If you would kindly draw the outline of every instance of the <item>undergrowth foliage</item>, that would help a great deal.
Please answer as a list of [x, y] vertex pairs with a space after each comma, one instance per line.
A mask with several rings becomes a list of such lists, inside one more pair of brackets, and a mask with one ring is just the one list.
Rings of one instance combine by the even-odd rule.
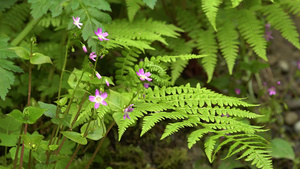
[[[0, 8], [1, 13], [0, 68], [1, 77], [0, 82], [1, 111], [4, 121], [14, 124], [14, 129], [1, 122], [0, 146], [6, 146], [5, 154], [9, 153], [12, 160], [11, 164], [7, 164], [6, 157], [4, 165], [15, 168], [19, 166], [42, 168], [88, 168], [99, 150], [97, 147], [93, 156], [87, 155], [81, 164], [75, 158], [81, 146], [97, 142], [99, 148], [115, 123], [118, 127], [118, 140], [120, 141], [127, 129], [140, 123], [142, 127], [140, 137], [144, 136], [158, 123], [164, 121], [166, 125], [161, 140], [186, 128], [192, 128], [187, 137], [188, 148], [191, 148], [201, 140], [204, 144], [204, 151], [211, 164], [221, 150], [228, 149], [226, 158], [236, 155], [258, 168], [269, 169], [273, 168], [269, 149], [269, 142], [259, 134], [267, 131], [264, 127], [242, 121], [262, 117], [246, 109], [259, 105], [246, 103], [244, 99], [226, 96], [200, 86], [199, 81], [196, 86], [188, 84], [177, 86], [177, 82], [190, 60], [198, 60], [207, 74], [207, 82], [212, 81], [219, 60], [225, 60], [230, 75], [235, 73], [234, 68], [237, 59], [246, 52], [253, 52], [258, 57], [268, 61], [266, 52], [267, 41], [264, 37], [264, 25], [268, 23], [296, 47], [300, 48], [299, 35], [289, 14], [299, 14], [299, 8], [294, 8], [296, 1], [282, 1], [220, 0], [178, 1], [172, 12], [162, 17], [167, 19], [157, 19], [157, 15], [150, 13], [153, 11], [167, 5], [155, 0], [140, 0], [112, 1], [74, 0], [70, 1], [60, 0], [31, 0], [27, 2], [14, 2]], [[30, 124], [40, 125], [32, 134], [27, 131]], [[22, 99], [17, 97], [28, 95], [27, 107]], [[117, 11], [118, 8], [127, 9], [127, 17], [122, 17], [124, 10]], [[95, 62], [91, 59], [92, 51], [97, 56]], [[71, 17], [78, 17], [76, 22]], [[77, 23], [82, 23], [81, 29]], [[182, 7], [179, 3], [185, 3]]]

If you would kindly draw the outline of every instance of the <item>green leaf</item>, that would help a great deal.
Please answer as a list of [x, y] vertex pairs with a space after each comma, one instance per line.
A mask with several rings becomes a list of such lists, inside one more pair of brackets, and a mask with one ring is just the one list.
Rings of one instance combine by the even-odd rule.
[[219, 5], [223, 2], [220, 0], [202, 0], [202, 6], [203, 10], [205, 13], [208, 19], [216, 32], [217, 29], [216, 26], [216, 18]]
[[128, 15], [129, 21], [132, 22], [137, 12], [140, 10], [141, 6], [144, 3], [140, 0], [126, 0], [127, 11]]
[[146, 5], [152, 9], [154, 9], [154, 7], [156, 3], [157, 0], [143, 0], [143, 1]]
[[51, 58], [48, 56], [46, 56], [40, 53], [34, 53], [31, 59], [30, 58], [30, 63], [33, 64], [40, 65], [38, 64], [50, 63], [52, 64]]
[[44, 115], [48, 117], [53, 118], [56, 116], [56, 111], [57, 107], [55, 105], [51, 104], [44, 103], [40, 101], [37, 103], [39, 104], [41, 108], [46, 109], [46, 112], [45, 110]]
[[80, 144], [85, 145], [87, 144], [87, 139], [83, 137], [82, 136], [81, 134], [76, 132], [70, 131], [64, 131], [62, 132], [61, 132], [64, 136], [75, 142]]
[[23, 112], [24, 118], [26, 121], [26, 123], [30, 124], [34, 124], [44, 113], [47, 110], [45, 109], [44, 109], [38, 107], [34, 107], [30, 106], [32, 107], [26, 107]]
[[42, 16], [47, 13], [47, 12], [50, 8], [52, 5], [52, 1], [44, 0], [28, 0], [29, 3], [31, 3], [31, 15], [32, 15], [34, 19], [36, 19]]
[[22, 138], [24, 142], [25, 147], [29, 149], [35, 149], [33, 150], [37, 149], [37, 148], [41, 142], [44, 137], [43, 135], [40, 135], [36, 133], [34, 133], [31, 135], [27, 133], [26, 135], [24, 134], [21, 135]]
[[16, 146], [16, 144], [18, 140], [20, 132], [18, 131], [14, 131], [16, 132], [12, 132], [8, 134], [4, 133], [0, 133], [0, 137], [1, 143], [0, 141], [0, 146], [4, 146], [11, 147]]
[[233, 9], [234, 8], [238, 6], [242, 0], [231, 0], [232, 4]]
[[[14, 117], [9, 116], [5, 115], [7, 116], [0, 117], [0, 128], [6, 131], [6, 133], [9, 133], [15, 131], [19, 131], [22, 124], [23, 123], [21, 123], [13, 118]], [[13, 110], [16, 111], [20, 111], [18, 110]]]
[[271, 156], [275, 158], [286, 158], [292, 160], [296, 159], [295, 158], [295, 154], [293, 149], [290, 143], [287, 141], [280, 138], [276, 138], [271, 141]]
[[1, 3], [0, 9], [1, 13], [3, 10], [4, 12], [6, 8], [11, 8], [9, 7], [13, 5], [18, 1], [16, 0], [8, 0], [10, 1], [6, 0], [0, 0], [0, 5]]
[[70, 127], [70, 123], [72, 116], [71, 114], [65, 114], [67, 115], [59, 114], [59, 118], [55, 118], [57, 117], [51, 119], [51, 122], [59, 125], [62, 125]]
[[112, 110], [113, 111], [122, 111], [129, 102], [130, 100], [130, 98], [125, 96], [124, 94], [119, 93], [112, 90], [110, 90], [109, 96], [109, 100], [108, 102], [109, 106]]
[[[97, 120], [92, 120], [90, 124], [87, 132], [87, 136], [86, 137], [92, 140], [95, 140], [96, 141], [101, 139], [104, 135], [106, 131], [106, 129], [101, 126], [99, 126]], [[82, 134], [84, 134], [86, 130], [88, 123], [85, 123], [81, 128], [80, 130]]]
[[26, 123], [26, 119], [25, 121], [24, 116], [23, 114], [20, 110], [14, 109], [13, 111], [8, 114], [7, 115], [13, 118], [17, 121], [21, 123]]
[[26, 49], [23, 47], [12, 47], [8, 49], [14, 50], [17, 55], [22, 58], [26, 60], [29, 60], [30, 58], [30, 52]]

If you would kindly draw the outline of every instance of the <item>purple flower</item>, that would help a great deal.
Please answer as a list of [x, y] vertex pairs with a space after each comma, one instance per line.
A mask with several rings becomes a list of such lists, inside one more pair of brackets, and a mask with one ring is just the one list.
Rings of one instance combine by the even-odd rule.
[[107, 86], [109, 86], [109, 83], [107, 79], [105, 81]]
[[105, 55], [101, 55], [100, 59], [102, 59], [104, 56]]
[[235, 92], [238, 96], [241, 92], [241, 90], [237, 88], [236, 87]]
[[281, 83], [281, 81], [277, 81], [277, 84], [280, 85]]
[[80, 17], [76, 17], [76, 20], [73, 15], [73, 22], [74, 20], [73, 24], [75, 25], [80, 29], [82, 28], [80, 27], [84, 24], [80, 23]]
[[87, 53], [87, 49], [85, 45], [83, 45], [82, 48], [85, 53]]
[[273, 39], [272, 34], [271, 36], [272, 31], [266, 31], [264, 37], [266, 40], [266, 41], [270, 41], [270, 39]]
[[152, 79], [148, 77], [152, 74], [149, 72], [144, 73], [144, 69], [139, 69], [139, 72], [136, 72], [139, 77], [140, 75], [140, 80], [145, 81], [145, 80], [150, 81], [152, 81]]
[[300, 59], [297, 63], [297, 66], [300, 71]]
[[270, 96], [273, 95], [277, 94], [276, 93], [276, 91], [275, 87], [270, 87], [268, 90]]
[[102, 78], [100, 74], [97, 72], [96, 71], [96, 75], [99, 80]]
[[102, 28], [98, 28], [96, 33], [96, 30], [95, 33], [98, 37], [99, 40], [101, 41], [106, 40], [110, 40], [106, 38], [104, 38], [108, 36], [108, 33], [106, 32], [102, 33]]
[[129, 114], [129, 112], [131, 112], [135, 109], [131, 107], [135, 104], [132, 104], [130, 105], [126, 108], [125, 107], [124, 113], [124, 117], [123, 115], [124, 121], [126, 118], [130, 119]]
[[229, 116], [229, 114], [227, 112], [226, 115], [222, 114], [221, 117], [227, 116], [228, 118]]
[[265, 24], [265, 28], [266, 30], [270, 29], [270, 25], [271, 27], [270, 23], [266, 23], [268, 24]]
[[149, 83], [145, 83], [143, 84], [146, 89], [150, 88], [149, 87]]
[[105, 92], [100, 95], [99, 92], [98, 88], [97, 90], [96, 88], [95, 95], [95, 96], [90, 95], [89, 98], [89, 99], [91, 102], [95, 102], [95, 106], [94, 104], [95, 109], [98, 109], [100, 105], [100, 102], [101, 104], [106, 106], [107, 105], [106, 101], [103, 100], [107, 97], [107, 93]]
[[94, 53], [96, 52], [92, 52], [92, 54], [91, 52], [89, 58], [94, 61], [97, 61], [94, 59], [98, 56]]

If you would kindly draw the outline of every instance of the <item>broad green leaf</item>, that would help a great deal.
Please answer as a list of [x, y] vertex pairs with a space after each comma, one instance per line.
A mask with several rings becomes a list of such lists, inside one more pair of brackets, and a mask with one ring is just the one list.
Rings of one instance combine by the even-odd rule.
[[[90, 124], [87, 132], [87, 136], [86, 137], [92, 140], [100, 140], [103, 136], [105, 133], [105, 129], [98, 125], [98, 124], [97, 120], [92, 120]], [[85, 123], [81, 128], [81, 130], [80, 128], [82, 134], [84, 134], [86, 130], [88, 123]]]
[[55, 118], [57, 117], [51, 119], [51, 122], [59, 125], [62, 125], [70, 127], [70, 123], [72, 115], [71, 114], [67, 114], [64, 116], [63, 114], [59, 114], [59, 118]]
[[16, 131], [8, 134], [4, 133], [0, 133], [0, 146], [2, 146], [11, 147], [16, 146], [17, 142], [19, 137], [20, 131]]
[[26, 60], [29, 60], [30, 58], [30, 52], [26, 49], [23, 47], [12, 47], [8, 49], [14, 50], [17, 55], [22, 58]]
[[1, 12], [5, 11], [6, 8], [11, 8], [9, 7], [13, 5], [18, 1], [16, 0], [8, 0], [10, 1], [6, 0], [0, 0], [0, 5], [1, 3], [0, 10]]
[[26, 119], [25, 121], [23, 113], [19, 110], [15, 109], [14, 109], [13, 111], [8, 114], [8, 116], [12, 117], [13, 118], [17, 121], [21, 123], [26, 123]]
[[271, 156], [275, 158], [286, 158], [292, 160], [296, 159], [295, 158], [295, 154], [293, 149], [290, 143], [287, 141], [280, 138], [276, 138], [271, 141]]
[[[19, 131], [22, 124], [23, 123], [19, 123], [21, 122], [15, 120], [13, 117], [9, 116], [5, 116], [7, 115], [0, 117], [0, 128], [4, 130], [5, 130], [6, 133], [9, 133], [13, 131]], [[17, 109], [16, 111], [18, 111]]]
[[143, 0], [144, 3], [152, 9], [154, 9], [154, 5], [155, 6], [157, 0]]
[[111, 89], [109, 95], [109, 99], [108, 103], [110, 108], [114, 111], [122, 111], [129, 102], [130, 100], [130, 98], [125, 96], [125, 95], [112, 90]]
[[40, 65], [38, 64], [50, 63], [52, 64], [51, 58], [48, 56], [46, 56], [40, 53], [34, 53], [31, 59], [30, 58], [30, 63], [33, 64]]
[[[26, 149], [28, 148], [24, 149], [24, 156], [23, 154], [24, 160], [23, 158], [24, 162], [28, 162], [29, 157], [29, 153], [30, 149]], [[16, 147], [13, 147], [9, 149], [9, 152], [13, 161], [15, 158], [16, 151]], [[19, 148], [18, 157], [19, 158], [20, 158], [21, 152], [21, 148]]]
[[41, 135], [35, 133], [31, 135], [27, 133], [26, 135], [24, 134], [21, 135], [22, 138], [24, 142], [24, 146], [29, 149], [35, 149], [33, 150], [37, 149], [37, 148], [44, 137], [45, 136]]
[[59, 100], [54, 102], [56, 103], [60, 106], [64, 106], [67, 102], [68, 101], [68, 97], [64, 97]]
[[44, 115], [48, 117], [53, 118], [56, 116], [56, 111], [57, 107], [55, 105], [51, 104], [44, 103], [40, 101], [37, 103], [39, 104], [41, 108], [46, 109], [46, 112], [45, 110]]
[[81, 134], [76, 132], [70, 131], [64, 131], [62, 132], [61, 132], [64, 136], [75, 142], [80, 144], [85, 145], [87, 144], [87, 139], [83, 137], [82, 136]]
[[26, 123], [31, 124], [33, 124], [43, 115], [46, 110], [47, 109], [43, 109], [38, 107], [26, 107], [23, 112], [25, 120], [26, 120]]
[[47, 11], [51, 8], [52, 4], [52, 1], [46, 0], [28, 0], [29, 3], [31, 3], [31, 15], [32, 15], [34, 19], [36, 19], [42, 16], [47, 13]]

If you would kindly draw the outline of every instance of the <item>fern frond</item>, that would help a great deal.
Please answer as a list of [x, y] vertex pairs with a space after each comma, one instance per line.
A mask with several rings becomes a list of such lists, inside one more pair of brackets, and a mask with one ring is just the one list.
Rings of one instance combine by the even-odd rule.
[[176, 19], [179, 26], [186, 32], [187, 32], [190, 37], [194, 39], [198, 36], [198, 32], [201, 28], [202, 26], [201, 22], [202, 23], [197, 16], [196, 12], [195, 12], [191, 10], [185, 10], [179, 9], [181, 10], [177, 10], [177, 15]]
[[219, 46], [224, 57], [226, 61], [229, 72], [229, 74], [232, 74], [233, 67], [238, 54], [238, 43], [239, 45], [238, 38], [238, 33], [235, 29], [235, 25], [231, 22], [227, 21], [225, 21], [223, 25], [219, 27], [217, 34], [217, 37], [219, 42]]
[[38, 25], [43, 27], [48, 28], [51, 24], [53, 27], [57, 27], [61, 26], [62, 20], [62, 18], [61, 17], [57, 17], [53, 18], [50, 14], [48, 14], [42, 18], [39, 22]]
[[176, 62], [178, 59], [183, 60], [197, 59], [199, 58], [206, 57], [206, 55], [202, 55], [188, 54], [183, 54], [185, 55], [169, 56], [162, 56], [152, 57], [151, 60], [153, 60], [165, 62], [167, 63], [168, 62]]
[[279, 4], [273, 4], [271, 5], [265, 6], [262, 9], [263, 14], [266, 15], [266, 20], [276, 29], [280, 31], [283, 37], [289, 41], [296, 47], [299, 49], [300, 49], [299, 37], [299, 33], [298, 33], [293, 21], [291, 19], [287, 13], [281, 8]]
[[175, 84], [175, 82], [180, 76], [184, 69], [188, 64], [188, 61], [186, 60], [182, 60], [180, 59], [175, 62], [171, 64], [171, 83], [174, 84]]
[[287, 9], [289, 13], [293, 14], [294, 15], [299, 16], [300, 14], [300, 7], [299, 9], [300, 2], [298, 1], [281, 1], [283, 2], [279, 2], [283, 8]]
[[206, 155], [208, 158], [211, 164], [214, 159], [212, 156], [213, 151], [216, 143], [216, 139], [217, 139], [222, 136], [218, 135], [213, 135], [215, 136], [210, 136], [206, 141], [204, 145]]
[[124, 113], [122, 112], [118, 112], [113, 114], [113, 116], [118, 126], [118, 130], [119, 138], [118, 140], [120, 141], [124, 133], [129, 126], [135, 123], [138, 119], [139, 118], [143, 116], [144, 116], [142, 112], [134, 110], [130, 114], [130, 119], [123, 119], [123, 117]]
[[208, 78], [207, 82], [210, 82], [213, 76], [213, 74], [217, 61], [217, 43], [215, 37], [214, 31], [212, 29], [205, 31], [199, 31], [199, 35], [197, 40], [196, 38], [198, 49], [200, 50], [200, 54], [208, 55], [206, 57], [202, 58], [201, 62], [204, 68], [207, 73]]
[[[158, 21], [154, 21], [150, 19], [146, 20], [137, 20], [131, 24], [125, 20], [115, 20], [112, 24], [106, 25], [106, 29], [109, 31], [109, 37], [111, 40], [106, 42], [109, 49], [110, 48], [121, 46], [133, 46], [140, 49], [154, 49], [148, 45], [154, 41], [158, 41], [164, 44], [167, 44], [163, 36], [170, 37], [176, 37], [180, 35], [176, 32], [183, 32], [180, 28], [173, 26], [175, 25], [166, 24], [163, 22]], [[139, 45], [140, 43], [144, 46]]]
[[190, 150], [192, 146], [198, 141], [206, 134], [212, 132], [213, 132], [215, 131], [209, 128], [202, 128], [204, 129], [199, 129], [192, 132], [188, 137], [188, 147]]
[[[152, 113], [151, 115], [144, 117], [143, 121], [143, 125], [141, 134], [140, 136], [144, 135], [147, 131], [148, 131], [157, 123], [163, 120], [168, 119], [176, 119], [174, 120], [183, 119], [187, 117], [187, 115], [186, 114], [182, 114], [182, 112], [170, 112], [172, 113], [166, 112], [158, 112], [156, 113]], [[161, 139], [163, 139], [162, 137]]]
[[202, 8], [211, 24], [213, 27], [215, 31], [217, 31], [216, 24], [216, 19], [217, 13], [219, 6], [222, 2], [222, 0], [202, 0]]
[[232, 4], [233, 9], [234, 8], [238, 6], [241, 2], [242, 1], [244, 0], [231, 0]]
[[177, 132], [182, 128], [188, 127], [192, 127], [197, 126], [197, 124], [201, 123], [197, 117], [196, 116], [192, 116], [190, 117], [186, 120], [184, 120], [181, 122], [172, 123], [167, 125], [165, 130], [162, 136], [161, 135], [161, 140], [168, 136], [169, 136]]
[[268, 60], [266, 56], [266, 44], [267, 46], [266, 40], [262, 37], [264, 36], [264, 32], [263, 27], [260, 21], [258, 20], [257, 19], [254, 12], [249, 10], [240, 10], [239, 12], [238, 23], [239, 21], [238, 30], [239, 28], [241, 34], [246, 40], [253, 49], [258, 56], [266, 61]]
[[139, 6], [144, 4], [143, 3], [141, 0], [126, 0], [126, 4], [127, 8], [129, 21], [132, 22], [136, 14], [141, 7]]

